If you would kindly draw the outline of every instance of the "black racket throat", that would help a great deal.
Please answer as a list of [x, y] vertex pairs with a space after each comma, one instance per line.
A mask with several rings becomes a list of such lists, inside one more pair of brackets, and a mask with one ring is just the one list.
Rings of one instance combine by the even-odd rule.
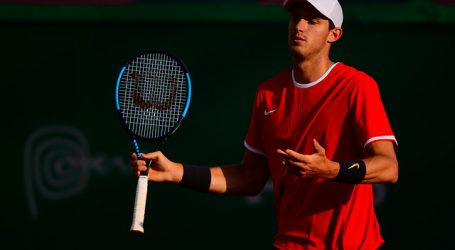
[[142, 171], [141, 170], [140, 175], [147, 176], [148, 176], [149, 171], [152, 163], [154, 161], [150, 160], [145, 160], [146, 162], [146, 170], [144, 171]]

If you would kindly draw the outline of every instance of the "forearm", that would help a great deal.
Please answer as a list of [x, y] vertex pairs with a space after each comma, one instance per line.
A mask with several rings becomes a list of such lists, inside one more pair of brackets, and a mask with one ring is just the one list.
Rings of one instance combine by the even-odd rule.
[[358, 167], [354, 167], [356, 161], [359, 161], [360, 165], [366, 164], [365, 165], [362, 177], [360, 183], [368, 183], [372, 184], [381, 183], [396, 183], [398, 179], [398, 162], [394, 150], [392, 142], [377, 142], [370, 146], [369, 151], [369, 156], [363, 159], [353, 159], [353, 162], [348, 162], [349, 165], [341, 166], [340, 162], [330, 162], [331, 168], [337, 170], [335, 180], [339, 179], [339, 172], [344, 169], [344, 176], [354, 175], [359, 176]]
[[245, 150], [244, 157], [240, 164], [234, 165], [217, 166], [211, 167], [190, 165], [171, 161], [159, 151], [146, 154], [142, 154], [144, 159], [138, 160], [135, 154], [132, 154], [133, 159], [132, 164], [135, 173], [139, 176], [140, 172], [147, 170], [146, 160], [151, 160], [151, 165], [148, 169], [148, 180], [154, 182], [169, 182], [173, 183], [196, 190], [221, 194], [246, 195], [255, 195], [261, 191], [268, 179], [269, 175], [266, 158]]
[[[173, 182], [186, 187], [193, 189], [199, 189], [195, 186], [198, 186], [207, 181], [208, 187], [203, 189], [211, 193], [222, 194], [227, 194], [232, 191], [232, 186], [227, 184], [234, 182], [229, 179], [235, 180], [235, 176], [240, 176], [241, 174], [240, 166], [218, 166], [210, 167], [200, 166], [196, 166], [184, 164], [179, 164], [175, 170], [174, 175]], [[196, 170], [197, 174], [194, 174]]]
[[269, 172], [266, 158], [251, 152], [245, 149], [244, 157], [240, 164], [206, 167], [200, 167], [177, 163], [173, 169], [172, 181], [186, 187], [202, 191], [219, 194], [234, 195], [256, 195], [262, 190], [269, 177]]
[[231, 195], [250, 195], [250, 196], [258, 194], [261, 191], [267, 180], [265, 175], [258, 172], [254, 173], [245, 168], [245, 166], [238, 164], [240, 165], [231, 165], [212, 167], [210, 168], [211, 176], [212, 177], [209, 192], [213, 193]]
[[[219, 166], [210, 168], [211, 176], [212, 177], [210, 185], [209, 192], [213, 193], [222, 194], [229, 194], [228, 187], [228, 181], [229, 179], [233, 179], [232, 176], [239, 175], [239, 165], [235, 166], [229, 166], [221, 167]], [[232, 190], [232, 187], [229, 188]]]
[[211, 184], [210, 182], [209, 192], [214, 193], [221, 194], [225, 194], [227, 191], [227, 184], [226, 177], [221, 167], [217, 166], [219, 167], [212, 167], [210, 168], [211, 178]]
[[375, 155], [364, 160], [366, 165], [366, 174], [362, 183], [373, 183], [371, 184], [380, 183], [396, 183], [398, 179], [398, 163], [396, 159], [388, 156], [382, 155]]
[[[375, 156], [364, 159], [350, 161], [350, 165], [354, 162], [358, 162], [363, 161], [365, 164], [365, 175], [362, 179], [360, 183], [367, 183], [371, 184], [384, 183], [393, 183], [397, 182], [398, 178], [398, 165], [397, 161], [384, 156]], [[326, 178], [341, 182], [345, 182], [344, 178], [340, 178], [339, 174], [342, 170], [341, 162], [330, 161], [329, 165], [330, 172], [325, 175]], [[346, 174], [350, 175], [354, 174], [357, 176], [358, 174], [353, 171]]]
[[[256, 173], [247, 169], [242, 165], [231, 165], [208, 167], [188, 165], [177, 163], [174, 172], [173, 177], [171, 182], [181, 185], [188, 188], [217, 194], [234, 195], [255, 195], [261, 191], [268, 177], [259, 171]], [[203, 184], [207, 182], [207, 186]]]
[[[365, 164], [365, 175], [360, 183], [370, 184], [387, 183], [396, 183], [398, 179], [398, 166], [397, 161], [388, 157], [384, 156], [375, 156], [364, 159], [353, 161], [363, 161]], [[340, 179], [338, 176], [342, 166], [340, 162], [331, 161], [329, 164], [331, 169], [333, 170], [329, 176], [329, 179], [333, 179], [337, 181], [343, 182], [343, 178]]]

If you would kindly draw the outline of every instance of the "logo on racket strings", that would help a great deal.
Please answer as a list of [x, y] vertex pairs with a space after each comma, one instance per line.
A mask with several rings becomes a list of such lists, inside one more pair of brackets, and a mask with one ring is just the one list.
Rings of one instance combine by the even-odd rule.
[[175, 78], [167, 79], [167, 84], [164, 86], [160, 86], [160, 88], [166, 88], [166, 86], [172, 86], [171, 88], [168, 94], [167, 99], [163, 100], [164, 98], [163, 93], [152, 93], [148, 100], [145, 100], [142, 95], [144, 86], [146, 84], [142, 75], [137, 72], [134, 72], [129, 75], [133, 80], [134, 85], [133, 100], [134, 105], [141, 108], [146, 109], [153, 108], [161, 111], [169, 109], [174, 101], [177, 94], [177, 82]]

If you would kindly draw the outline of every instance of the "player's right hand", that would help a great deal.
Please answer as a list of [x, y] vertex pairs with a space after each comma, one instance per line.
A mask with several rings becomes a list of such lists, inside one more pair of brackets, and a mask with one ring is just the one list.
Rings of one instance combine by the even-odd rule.
[[148, 153], [141, 153], [141, 157], [142, 158], [138, 159], [136, 153], [131, 154], [132, 159], [131, 164], [134, 172], [136, 176], [140, 175], [142, 171], [147, 171], [147, 165], [148, 159], [152, 161], [148, 174], [148, 180], [155, 182], [173, 182], [178, 183], [181, 181], [183, 174], [183, 167], [181, 163], [177, 163], [170, 160], [160, 151]]

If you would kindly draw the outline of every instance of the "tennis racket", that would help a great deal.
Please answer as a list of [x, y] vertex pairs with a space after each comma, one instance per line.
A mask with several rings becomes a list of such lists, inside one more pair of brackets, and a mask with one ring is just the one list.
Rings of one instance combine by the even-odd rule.
[[[128, 133], [139, 159], [141, 158], [139, 143], [155, 143], [155, 151], [177, 130], [188, 111], [191, 97], [191, 82], [188, 70], [184, 63], [175, 55], [168, 51], [162, 50], [154, 50], [141, 53], [132, 58], [121, 70], [116, 85], [116, 108], [123, 126]], [[137, 234], [144, 234], [144, 218], [146, 205], [148, 184], [148, 173], [151, 162], [150, 160], [147, 164], [147, 170], [141, 173], [137, 182], [135, 202], [134, 206], [132, 224], [130, 231]]]

